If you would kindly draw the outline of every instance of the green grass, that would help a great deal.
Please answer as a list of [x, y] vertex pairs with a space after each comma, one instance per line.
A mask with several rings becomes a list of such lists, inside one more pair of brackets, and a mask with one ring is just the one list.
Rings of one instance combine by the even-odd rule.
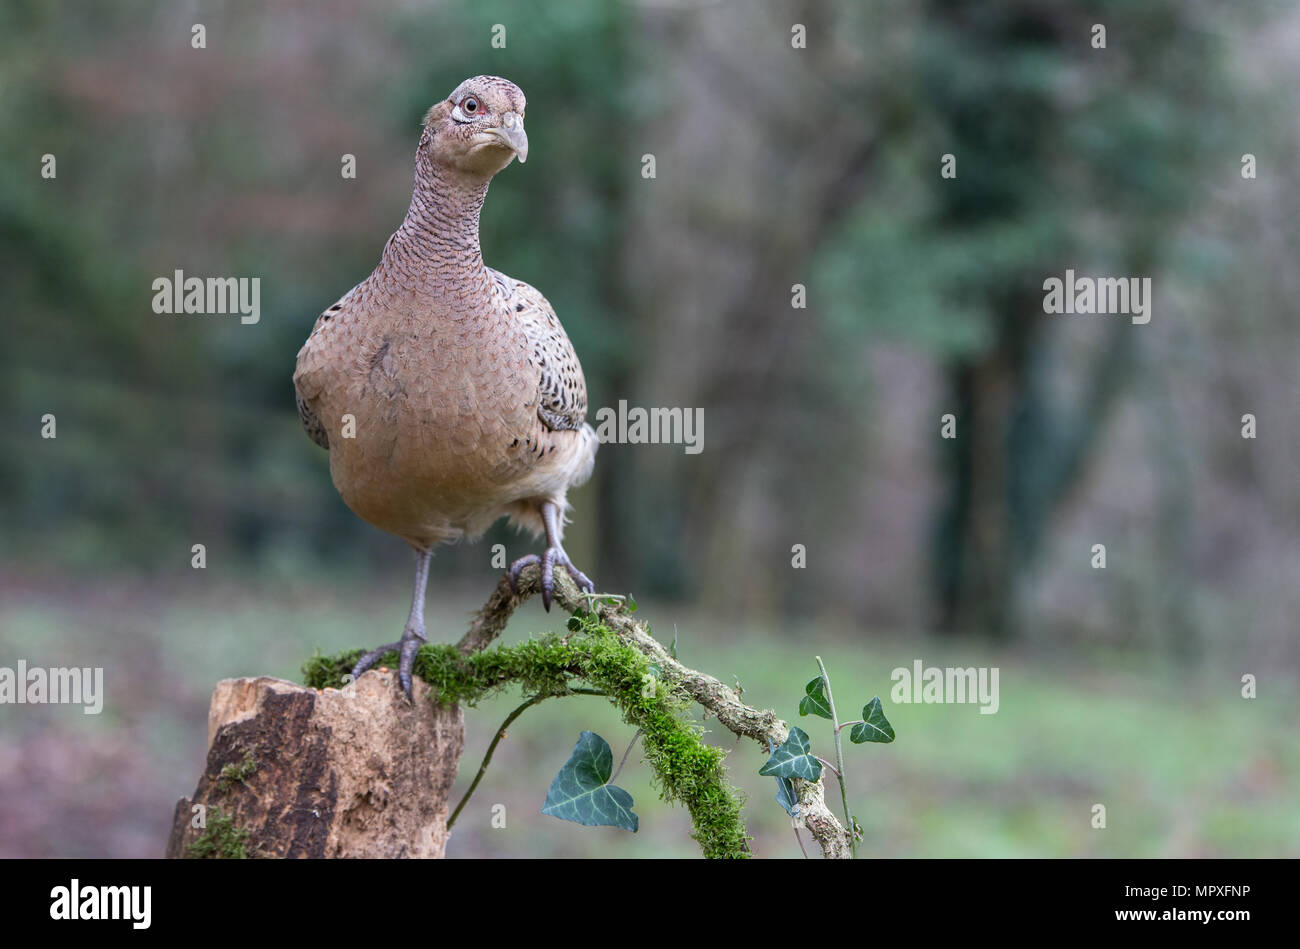
[[[757, 624], [645, 601], [639, 613], [667, 640], [677, 624], [681, 661], [730, 683], [738, 676], [749, 704], [772, 708], [810, 733], [816, 753], [833, 758], [828, 723], [796, 715], [799, 698], [823, 656], [843, 718], [855, 717], [870, 697], [879, 694], [899, 737], [891, 745], [845, 746], [851, 803], [864, 831], [863, 856], [1056, 857], [1300, 856], [1300, 743], [1294, 742], [1295, 687], [1273, 670], [1212, 666], [1189, 670], [1149, 657], [1111, 653], [1025, 655], [976, 644], [848, 631], [828, 624]], [[406, 617], [405, 571], [364, 588], [356, 582], [275, 584], [186, 573], [179, 582], [122, 581], [58, 587], [0, 577], [0, 664], [103, 665], [107, 697], [103, 716], [55, 707], [0, 706], [0, 749], [19, 765], [0, 784], [7, 819], [34, 828], [32, 835], [0, 839], [0, 856], [155, 855], [161, 852], [176, 798], [192, 791], [204, 757], [206, 702], [216, 679], [265, 673], [299, 680], [299, 665], [318, 648], [326, 653], [393, 640]], [[617, 782], [633, 795], [642, 826], [639, 834], [571, 825], [539, 813], [549, 784], [583, 729], [599, 732], [620, 758], [634, 732], [605, 699], [582, 696], [542, 702], [514, 724], [453, 834], [449, 856], [699, 857], [685, 810], [660, 802], [638, 744]], [[705, 719], [706, 740], [728, 751], [728, 778], [746, 793], [745, 819], [759, 857], [799, 857], [789, 820], [775, 802], [775, 782], [756, 773], [767, 756]], [[890, 671], [919, 658], [928, 666], [997, 665], [1000, 670], [1000, 711], [982, 716], [975, 705], [911, 705], [892, 702]], [[467, 749], [452, 803], [460, 799], [493, 733], [521, 696], [510, 689], [467, 710]], [[428, 627], [433, 640], [458, 639], [480, 598], [430, 591]], [[562, 629], [565, 618], [531, 604], [513, 621], [505, 642]], [[1241, 673], [1259, 674], [1261, 698], [1240, 698]], [[1090, 824], [1094, 804], [1106, 806], [1107, 828], [1095, 831]], [[114, 748], [103, 761], [76, 749]], [[833, 776], [828, 778], [828, 801], [839, 802]]]

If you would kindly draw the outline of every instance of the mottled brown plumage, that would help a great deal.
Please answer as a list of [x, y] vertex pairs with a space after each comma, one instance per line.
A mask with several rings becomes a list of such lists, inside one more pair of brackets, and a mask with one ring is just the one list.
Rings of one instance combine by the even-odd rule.
[[[586, 420], [586, 386], [576, 355], [549, 302], [534, 288], [485, 266], [479, 247], [479, 215], [491, 178], [514, 158], [527, 159], [523, 92], [503, 78], [480, 76], [467, 80], [428, 113], [416, 156], [415, 188], [406, 218], [387, 243], [376, 270], [320, 316], [298, 357], [294, 378], [299, 415], [311, 439], [329, 450], [331, 476], [343, 500], [363, 519], [408, 541], [417, 553], [416, 597], [402, 644], [404, 683], [409, 693], [409, 662], [423, 636], [423, 588], [430, 548], [438, 543], [476, 537], [501, 516], [549, 538], [543, 568], [548, 609], [554, 564], [564, 565], [589, 589], [591, 583], [569, 563], [561, 545], [567, 490], [590, 476], [598, 442]], [[511, 577], [538, 557], [514, 564]]]

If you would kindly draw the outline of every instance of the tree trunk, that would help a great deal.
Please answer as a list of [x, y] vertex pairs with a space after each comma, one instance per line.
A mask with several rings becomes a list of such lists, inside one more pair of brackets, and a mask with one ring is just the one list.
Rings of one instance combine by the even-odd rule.
[[207, 765], [194, 796], [178, 801], [166, 856], [335, 857], [444, 857], [449, 797], [464, 744], [463, 716], [459, 706], [441, 706], [429, 700], [430, 686], [417, 679], [414, 684], [415, 704], [408, 704], [392, 671], [369, 672], [345, 690], [326, 689], [321, 691], [270, 677], [226, 679], [216, 685], [209, 712]]

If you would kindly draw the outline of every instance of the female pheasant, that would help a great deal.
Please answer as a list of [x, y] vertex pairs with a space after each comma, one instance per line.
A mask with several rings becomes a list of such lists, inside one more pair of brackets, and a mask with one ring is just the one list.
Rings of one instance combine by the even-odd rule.
[[586, 417], [587, 393], [579, 361], [549, 302], [534, 288], [485, 266], [480, 249], [479, 218], [491, 178], [517, 156], [522, 164], [528, 155], [524, 94], [515, 84], [496, 76], [469, 78], [427, 113], [416, 154], [413, 197], [404, 221], [388, 241], [375, 271], [323, 313], [298, 355], [294, 379], [298, 412], [309, 437], [328, 450], [332, 480], [347, 506], [362, 519], [409, 542], [416, 555], [415, 586], [410, 615], [400, 640], [369, 652], [353, 668], [355, 679], [391, 649], [400, 651], [400, 682], [409, 697], [415, 652], [426, 639], [423, 612], [431, 549], [439, 543], [477, 537], [502, 516], [548, 539], [544, 555], [521, 558], [509, 568], [512, 584], [526, 565], [541, 562], [543, 603], [550, 609], [556, 564], [564, 566], [584, 590], [594, 590], [591, 581], [571, 563], [561, 544], [567, 491], [591, 476], [598, 440]]

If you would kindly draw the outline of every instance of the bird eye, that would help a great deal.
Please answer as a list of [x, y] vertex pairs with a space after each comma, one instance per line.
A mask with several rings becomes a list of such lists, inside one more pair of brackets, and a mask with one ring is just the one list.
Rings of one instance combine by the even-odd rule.
[[472, 96], [467, 96], [461, 103], [461, 110], [468, 115], [473, 115], [478, 113], [480, 109], [480, 105], [476, 98]]

